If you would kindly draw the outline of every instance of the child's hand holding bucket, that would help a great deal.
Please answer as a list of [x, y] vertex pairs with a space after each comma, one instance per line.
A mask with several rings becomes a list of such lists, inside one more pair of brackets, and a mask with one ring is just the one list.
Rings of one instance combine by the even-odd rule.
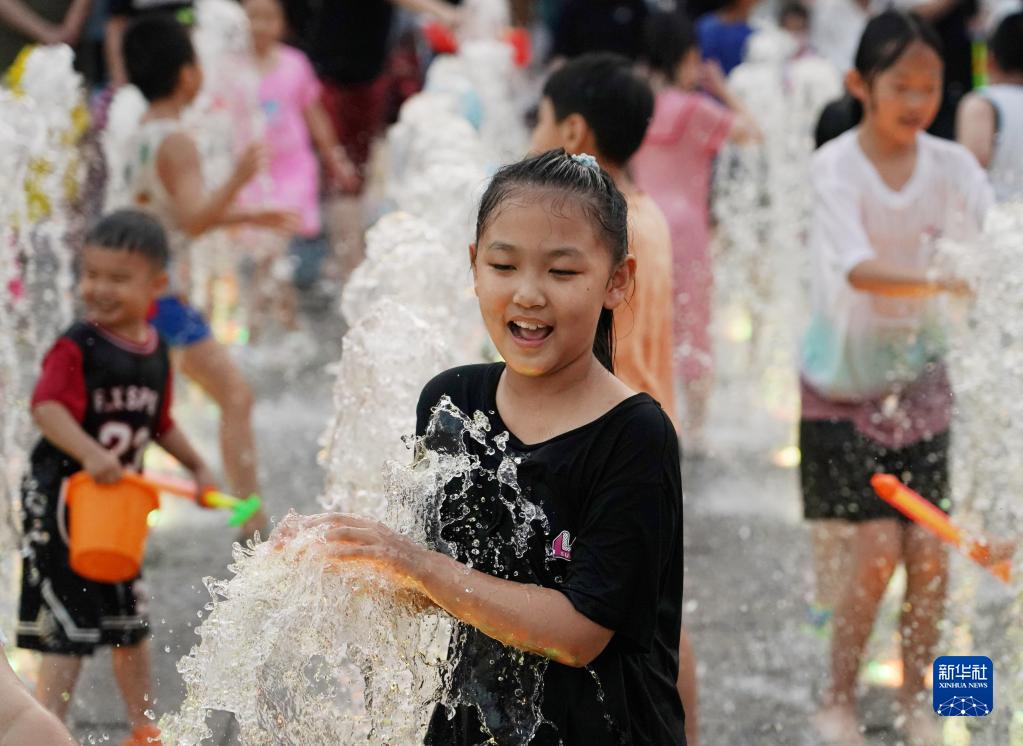
[[83, 469], [88, 473], [96, 484], [114, 484], [122, 479], [124, 471], [119, 459], [113, 453], [96, 443], [94, 451], [84, 458], [82, 462]]

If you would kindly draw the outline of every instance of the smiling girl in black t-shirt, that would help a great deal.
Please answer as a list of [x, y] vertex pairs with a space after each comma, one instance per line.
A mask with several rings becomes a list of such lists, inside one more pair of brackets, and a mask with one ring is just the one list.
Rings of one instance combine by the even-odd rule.
[[[434, 549], [422, 548], [377, 522], [350, 515], [328, 514], [305, 522], [331, 524], [327, 534], [331, 559], [366, 561], [451, 614], [457, 620], [447, 698], [436, 710], [425, 739], [430, 744], [522, 743], [517, 709], [541, 702], [531, 744], [684, 744], [684, 714], [676, 688], [682, 588], [682, 493], [677, 438], [668, 416], [649, 395], [634, 392], [612, 374], [613, 310], [625, 301], [634, 281], [635, 259], [628, 254], [626, 200], [591, 156], [569, 156], [559, 149], [507, 166], [495, 175], [482, 199], [470, 258], [483, 320], [505, 363], [459, 367], [439, 375], [424, 388], [416, 415], [423, 448], [442, 448], [443, 424], [427, 425], [443, 395], [467, 415], [483, 412], [500, 446], [463, 439], [482, 476], [458, 496], [473, 509], [449, 511], [432, 535]], [[542, 510], [522, 551], [494, 551], [465, 556], [475, 545], [509, 547], [517, 517], [499, 497], [507, 480], [485, 478], [496, 473], [503, 454], [513, 456], [520, 495]]]

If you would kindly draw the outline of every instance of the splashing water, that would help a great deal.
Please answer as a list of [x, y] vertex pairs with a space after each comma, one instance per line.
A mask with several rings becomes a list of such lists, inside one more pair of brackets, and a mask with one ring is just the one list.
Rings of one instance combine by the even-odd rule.
[[[998, 206], [988, 215], [983, 236], [978, 241], [940, 241], [938, 259], [949, 270], [968, 281], [974, 293], [969, 301], [949, 299], [950, 318], [947, 363], [956, 401], [952, 434], [952, 488], [956, 522], [968, 529], [985, 531], [997, 539], [1020, 540], [1023, 516], [1019, 497], [1023, 492], [1023, 401], [1019, 375], [1023, 359], [1023, 282], [1018, 261], [1023, 254], [1023, 202]], [[1018, 708], [1023, 699], [1023, 555], [1018, 549], [1013, 562], [1011, 591], [970, 568], [952, 574], [949, 609], [954, 628], [952, 640], [962, 654], [983, 654], [995, 662], [998, 706], [989, 718], [990, 724], [974, 743], [1023, 745], [1023, 723]]]
[[81, 79], [72, 66], [73, 56], [69, 46], [29, 47], [9, 71], [9, 89], [0, 89], [0, 166], [5, 176], [0, 188], [0, 451], [4, 458], [0, 470], [0, 629], [6, 629], [12, 620], [18, 532], [15, 518], [20, 480], [26, 466], [31, 433], [28, 400], [41, 357], [71, 319], [73, 310], [72, 236], [82, 228], [87, 190], [80, 189], [85, 173], [83, 138], [88, 120], [81, 92]]
[[[512, 743], [527, 743], [542, 721], [538, 696], [547, 660], [508, 648], [459, 623], [452, 624], [450, 618], [365, 566], [331, 566], [321, 554], [326, 547], [323, 526], [303, 529], [280, 550], [268, 542], [246, 549], [236, 547], [230, 581], [205, 580], [211, 595], [208, 616], [198, 630], [202, 642], [177, 665], [189, 692], [179, 712], [160, 720], [166, 744], [194, 744], [211, 735], [204, 721], [210, 709], [230, 710], [237, 718], [241, 743], [348, 743], [361, 739], [383, 744], [419, 742], [436, 704], [472, 706], [490, 715], [489, 727]], [[382, 479], [386, 500], [383, 522], [413, 541], [453, 556], [471, 556], [488, 569], [512, 571], [507, 562], [523, 556], [535, 527], [547, 524], [541, 510], [518, 493], [513, 458], [504, 453], [498, 470], [489, 474], [466, 444], [470, 440], [497, 454], [505, 441], [490, 437], [490, 425], [480, 412], [470, 419], [445, 398], [435, 409], [425, 441], [438, 444], [436, 450], [420, 449], [414, 467], [390, 461]], [[507, 487], [498, 503], [512, 517], [511, 541], [490, 547], [480, 542], [472, 527], [484, 519], [478, 499], [469, 498], [474, 479], [494, 479]], [[488, 669], [501, 677], [500, 717], [495, 724], [490, 698], [495, 695], [478, 680], [458, 672], [467, 645], [477, 652], [481, 637], [487, 641]]]
[[724, 146], [715, 167], [713, 205], [718, 224], [715, 270], [717, 324], [726, 331], [722, 336], [737, 344], [717, 350], [726, 372], [733, 368], [738, 388], [755, 402], [764, 402], [770, 415], [786, 424], [787, 445], [791, 445], [798, 408], [797, 357], [799, 325], [792, 320], [806, 318], [805, 302], [808, 274], [804, 244], [812, 206], [811, 171], [814, 126], [823, 106], [841, 93], [840, 78], [827, 62], [816, 57], [793, 58], [795, 43], [787, 33], [769, 26], [750, 38], [747, 59], [729, 75], [728, 85], [754, 118], [764, 141]]

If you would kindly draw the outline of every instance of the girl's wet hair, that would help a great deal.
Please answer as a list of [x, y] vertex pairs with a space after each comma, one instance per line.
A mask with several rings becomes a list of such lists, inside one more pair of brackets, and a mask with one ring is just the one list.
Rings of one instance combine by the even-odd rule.
[[[569, 199], [579, 206], [610, 253], [612, 267], [616, 268], [625, 260], [628, 251], [627, 202], [609, 175], [598, 166], [588, 165], [586, 159], [575, 159], [562, 149], [555, 149], [503, 167], [494, 175], [481, 199], [476, 226], [476, 240], [477, 246], [492, 217], [505, 201], [528, 191], [541, 190], [554, 194], [555, 206], [559, 206]], [[593, 353], [608, 370], [613, 372], [613, 310], [602, 308], [593, 344]]]

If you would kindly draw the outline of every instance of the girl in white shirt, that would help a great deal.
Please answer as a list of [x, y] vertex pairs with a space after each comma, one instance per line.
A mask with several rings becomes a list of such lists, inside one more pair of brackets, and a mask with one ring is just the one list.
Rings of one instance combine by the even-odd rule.
[[977, 229], [993, 197], [983, 171], [965, 148], [925, 134], [941, 103], [943, 69], [936, 35], [919, 17], [889, 10], [867, 23], [846, 85], [864, 109], [861, 124], [819, 149], [814, 160], [815, 205], [810, 240], [813, 270], [812, 317], [802, 347], [801, 473], [805, 517], [852, 526], [846, 576], [835, 601], [831, 659], [832, 685], [816, 721], [823, 744], [864, 744], [856, 718], [855, 697], [857, 675], [881, 598], [896, 565], [904, 561], [907, 573], [906, 601], [900, 625], [904, 670], [900, 701], [905, 713], [903, 738], [911, 745], [941, 743], [936, 720], [925, 698], [925, 676], [932, 663], [945, 594], [947, 556], [938, 539], [902, 518], [874, 495], [868, 482], [874, 472], [894, 472], [944, 510], [948, 508], [948, 432], [952, 399], [942, 360], [941, 330], [933, 302], [935, 294], [968, 292], [960, 280], [935, 273], [929, 263], [936, 238], [969, 234]]

